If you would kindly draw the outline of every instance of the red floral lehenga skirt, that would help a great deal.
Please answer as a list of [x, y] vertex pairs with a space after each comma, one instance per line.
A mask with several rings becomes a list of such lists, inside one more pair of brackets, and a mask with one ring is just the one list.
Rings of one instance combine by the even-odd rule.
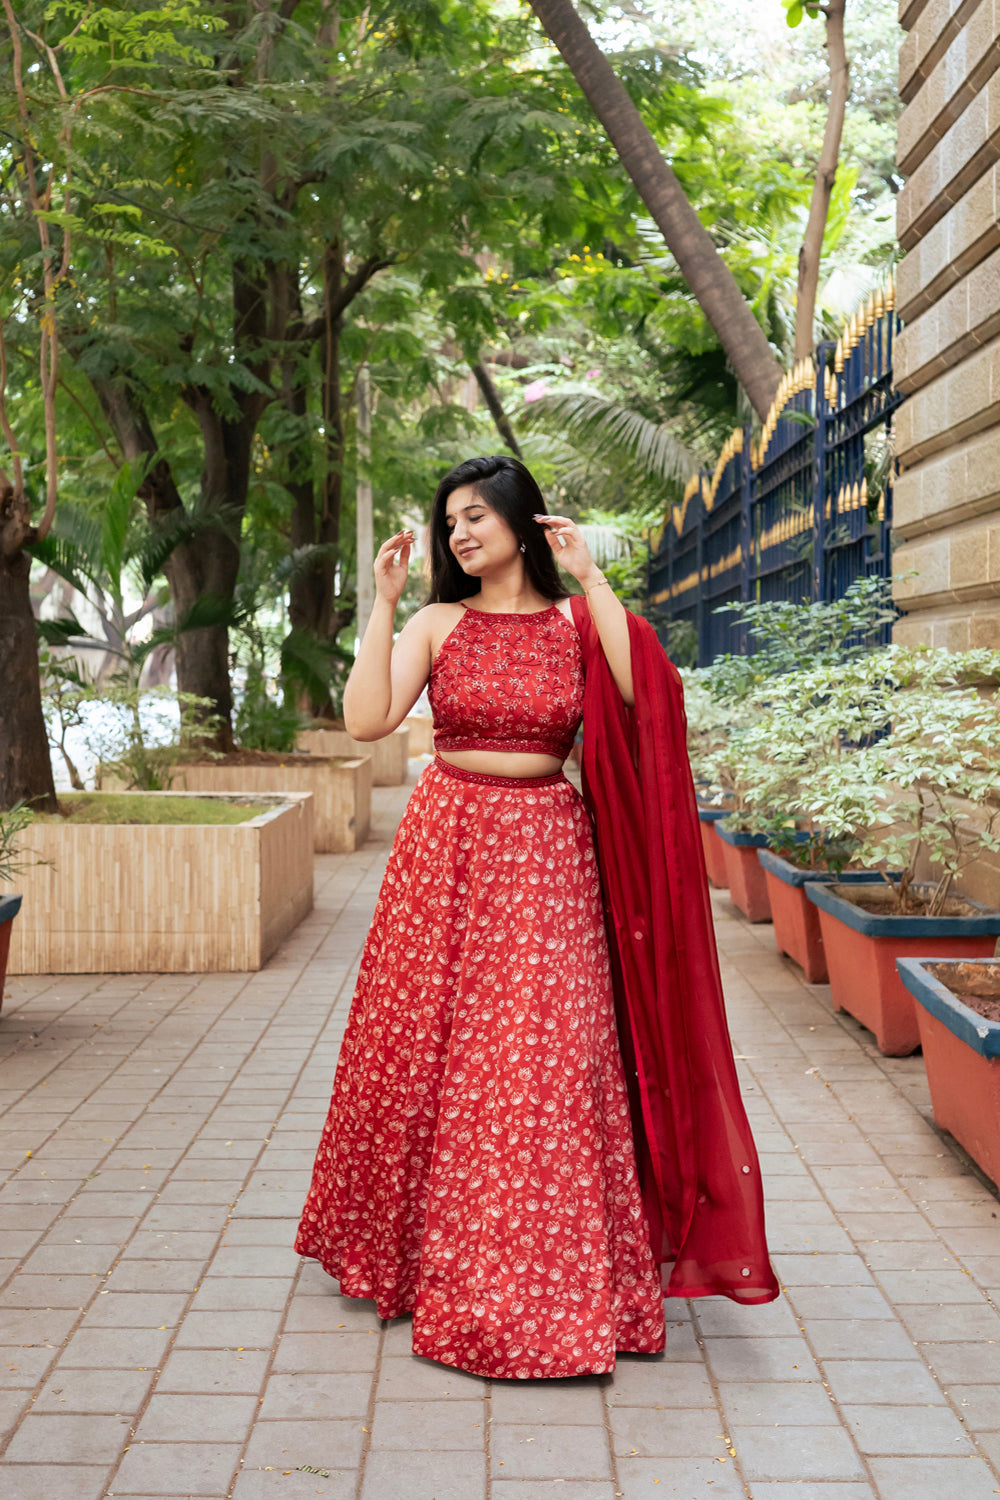
[[538, 1378], [611, 1371], [617, 1351], [657, 1352], [665, 1342], [662, 1292], [639, 1192], [623, 1070], [617, 1037], [597, 867], [587, 809], [564, 775], [519, 780], [459, 771], [439, 760], [421, 774], [396, 837], [368, 939], [295, 1249], [319, 1261], [349, 1296], [374, 1298], [382, 1318], [413, 1312], [413, 1352], [488, 1377]]

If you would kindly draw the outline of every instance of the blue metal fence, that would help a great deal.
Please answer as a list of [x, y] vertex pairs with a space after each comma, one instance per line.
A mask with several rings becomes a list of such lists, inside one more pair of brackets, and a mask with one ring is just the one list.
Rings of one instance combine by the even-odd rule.
[[688, 482], [682, 504], [672, 507], [649, 562], [649, 598], [666, 627], [687, 620], [696, 634], [699, 665], [706, 665], [723, 651], [747, 651], [745, 634], [719, 606], [737, 600], [831, 600], [840, 597], [859, 575], [890, 576], [891, 468], [888, 456], [888, 431], [892, 414], [902, 398], [892, 387], [892, 348], [899, 327], [892, 282], [852, 315], [838, 341], [823, 341], [784, 378], [757, 442], [749, 425], [731, 434], [712, 474], [702, 470]]

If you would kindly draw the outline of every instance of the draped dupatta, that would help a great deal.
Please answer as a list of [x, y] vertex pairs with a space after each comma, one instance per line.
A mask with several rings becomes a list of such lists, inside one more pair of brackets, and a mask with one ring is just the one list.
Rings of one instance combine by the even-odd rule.
[[688, 762], [682, 684], [647, 621], [628, 615], [635, 707], [627, 708], [614, 681], [584, 599], [575, 596], [571, 606], [582, 644], [586, 674], [582, 789], [595, 826], [621, 1045], [629, 1085], [637, 1161], [654, 1253], [663, 1264], [665, 1294], [686, 1297], [721, 1294], [743, 1303], [767, 1303], [779, 1294], [766, 1246], [759, 1166], [738, 1083], [726, 1019], [693, 785]]

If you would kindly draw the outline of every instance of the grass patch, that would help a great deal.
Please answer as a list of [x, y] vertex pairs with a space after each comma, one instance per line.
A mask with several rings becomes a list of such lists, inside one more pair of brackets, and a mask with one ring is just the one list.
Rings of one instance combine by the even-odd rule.
[[135, 793], [91, 793], [60, 798], [58, 814], [35, 814], [37, 822], [118, 825], [238, 825], [259, 816], [265, 810], [276, 805], [276, 799], [263, 798], [234, 801], [206, 797]]

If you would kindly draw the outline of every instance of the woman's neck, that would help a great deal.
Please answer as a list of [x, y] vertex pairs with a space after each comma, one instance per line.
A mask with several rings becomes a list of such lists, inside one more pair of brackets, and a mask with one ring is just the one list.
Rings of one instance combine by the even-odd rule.
[[528, 582], [522, 566], [515, 571], [507, 572], [496, 578], [483, 577], [479, 594], [469, 597], [475, 601], [473, 606], [486, 612], [499, 613], [527, 613], [547, 607], [552, 601], [541, 596]]

